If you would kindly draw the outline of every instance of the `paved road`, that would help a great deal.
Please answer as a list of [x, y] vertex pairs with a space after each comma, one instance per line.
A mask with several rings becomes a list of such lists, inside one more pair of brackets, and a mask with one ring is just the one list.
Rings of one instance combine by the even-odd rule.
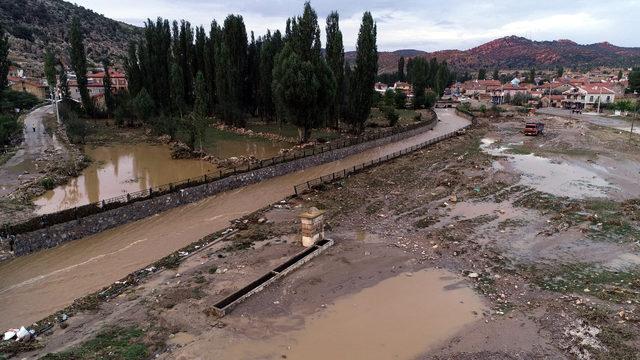
[[65, 148], [55, 137], [46, 133], [43, 119], [48, 115], [53, 114], [53, 110], [52, 105], [47, 105], [36, 109], [27, 115], [24, 121], [24, 140], [15, 155], [0, 167], [0, 197], [8, 194], [14, 191], [22, 183], [36, 176], [46, 156], [56, 153], [63, 154]]
[[456, 116], [452, 109], [437, 110], [440, 121], [434, 129], [400, 141], [364, 151], [346, 158], [229, 191], [138, 221], [56, 247], [0, 263], [0, 328], [32, 323], [71, 303], [74, 299], [95, 291], [156, 260], [209, 234], [228, 227], [230, 221], [276, 202], [292, 194], [294, 185], [393, 153], [461, 128], [469, 124], [467, 120]]
[[[584, 121], [597, 125], [609, 127], [628, 132], [631, 131], [631, 122], [617, 118], [598, 115], [584, 114], [572, 114], [570, 110], [555, 108], [542, 108], [537, 111], [538, 113], [559, 116], [561, 116]], [[636, 121], [634, 126], [633, 133], [640, 133], [640, 129], [638, 125], [640, 125], [640, 121]]]

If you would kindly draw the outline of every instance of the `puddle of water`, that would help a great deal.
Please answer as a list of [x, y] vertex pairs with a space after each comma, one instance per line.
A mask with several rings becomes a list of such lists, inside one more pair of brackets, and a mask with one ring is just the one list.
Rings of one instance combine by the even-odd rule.
[[[372, 287], [364, 289], [355, 294], [341, 298], [320, 312], [305, 318], [303, 328], [283, 333], [268, 339], [244, 339], [231, 342], [217, 355], [212, 354], [215, 359], [280, 359], [285, 357], [289, 359], [413, 359], [454, 335], [466, 325], [478, 320], [484, 307], [479, 297], [468, 287], [460, 284], [460, 280], [450, 272], [432, 269], [413, 273], [405, 273], [383, 281]], [[206, 349], [189, 349], [195, 351]]]
[[467, 201], [450, 204], [452, 205], [447, 208], [447, 218], [442, 220], [434, 226], [437, 227], [443, 227], [456, 220], [465, 220], [487, 215], [494, 215], [498, 217], [495, 221], [501, 221], [513, 218], [519, 218], [525, 216], [523, 209], [518, 208], [514, 208], [510, 202], [503, 202], [499, 203], [491, 202], [472, 202]]
[[72, 179], [66, 184], [47, 192], [42, 196], [34, 200], [34, 204], [38, 206], [36, 213], [41, 214], [49, 213], [145, 189], [185, 179], [198, 177], [216, 170], [215, 166], [208, 162], [190, 159], [182, 160], [175, 160], [171, 159], [169, 147], [162, 145], [139, 144], [135, 145], [103, 146], [85, 149], [85, 152], [93, 161], [82, 173], [79, 177]]
[[482, 139], [481, 149], [494, 156], [507, 156], [507, 167], [511, 167], [523, 174], [519, 183], [535, 188], [540, 191], [559, 196], [566, 196], [574, 198], [606, 197], [608, 192], [618, 189], [598, 174], [598, 170], [587, 164], [583, 165], [575, 163], [553, 161], [549, 159], [531, 154], [524, 155], [520, 154], [505, 154], [510, 145], [495, 147], [495, 139]]
[[257, 141], [251, 138], [242, 139], [224, 140], [217, 140], [213, 146], [207, 149], [211, 154], [219, 158], [223, 159], [231, 157], [248, 156], [252, 156], [258, 159], [266, 159], [280, 155], [280, 150], [289, 148], [293, 145], [283, 142]]

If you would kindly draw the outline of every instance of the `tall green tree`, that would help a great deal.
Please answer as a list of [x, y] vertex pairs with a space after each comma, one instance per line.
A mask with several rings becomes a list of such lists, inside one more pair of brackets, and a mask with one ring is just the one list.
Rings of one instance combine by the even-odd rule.
[[370, 12], [364, 12], [357, 42], [355, 68], [351, 81], [350, 87], [349, 106], [353, 109], [350, 111], [352, 118], [346, 119], [356, 133], [363, 132], [365, 123], [369, 116], [373, 100], [373, 89], [378, 68], [378, 57], [376, 41], [377, 33], [377, 27]]
[[253, 31], [250, 34], [250, 41], [248, 45], [247, 52], [246, 79], [245, 87], [244, 104], [245, 111], [255, 116], [258, 109], [259, 64], [260, 60], [260, 54], [262, 45], [262, 41], [261, 37], [256, 40]]
[[628, 78], [628, 88], [631, 93], [636, 92], [640, 93], [640, 68], [633, 68], [631, 72], [629, 73]]
[[87, 70], [86, 55], [83, 40], [83, 35], [78, 18], [73, 18], [71, 23], [70, 38], [70, 43], [71, 47], [70, 52], [70, 57], [72, 68], [76, 75], [77, 84], [83, 106], [87, 114], [92, 115], [94, 112], [94, 105], [89, 93], [87, 86], [88, 82], [87, 75]]
[[617, 78], [619, 82], [622, 78], [623, 76], [623, 71], [621, 70], [619, 70], [617, 77]]
[[335, 79], [331, 70], [321, 55], [320, 32], [317, 20], [317, 14], [306, 1], [303, 15], [289, 20], [289, 31], [284, 48], [276, 58], [273, 76], [273, 90], [279, 116], [289, 122], [297, 126], [299, 131], [299, 142], [308, 142], [312, 129], [320, 126], [325, 119], [330, 106], [335, 96]]
[[478, 75], [477, 79], [480, 80], [485, 80], [486, 78], [486, 69], [482, 68], [478, 71]]
[[194, 91], [195, 98], [193, 111], [191, 115], [192, 126], [194, 130], [196, 140], [199, 142], [200, 148], [201, 152], [206, 134], [206, 130], [209, 124], [207, 116], [208, 106], [208, 99], [205, 79], [203, 74], [200, 70], [196, 75]]
[[10, 62], [8, 58], [9, 46], [8, 38], [5, 33], [1, 25], [0, 28], [0, 100], [2, 99], [3, 93], [7, 85], [7, 79], [9, 67]]
[[216, 83], [218, 102], [218, 112], [222, 119], [225, 123], [239, 127], [245, 127], [245, 118], [243, 112], [243, 106], [244, 102], [243, 98], [246, 81], [245, 74], [247, 66], [247, 35], [244, 22], [242, 16], [238, 15], [229, 15], [225, 20], [221, 36], [221, 40], [216, 52]]
[[54, 96], [57, 83], [57, 69], [56, 71], [57, 60], [51, 49], [47, 49], [45, 53], [44, 64], [44, 69], [45, 77], [47, 81], [51, 95]]
[[533, 84], [535, 84], [536, 80], [535, 82], [536, 75], [536, 71], [533, 67], [529, 72], [528, 81]]
[[128, 48], [127, 55], [124, 60], [124, 67], [125, 73], [127, 77], [128, 89], [132, 96], [136, 96], [143, 86], [144, 79], [140, 67], [138, 55], [138, 49], [135, 42], [129, 42]]
[[216, 48], [219, 44], [221, 40], [221, 29], [217, 22], [214, 19], [211, 24], [208, 38], [206, 40], [206, 45], [204, 55], [205, 68], [204, 73], [209, 99], [210, 110], [214, 111], [217, 100], [216, 93], [217, 90], [216, 85]]
[[171, 33], [171, 28], [168, 20], [157, 18], [155, 22], [149, 20], [145, 23], [144, 34], [144, 41], [139, 44], [137, 54], [141, 74], [143, 79], [142, 86], [153, 100], [155, 107], [154, 111], [168, 113], [171, 107], [170, 96], [170, 80], [168, 75], [170, 74], [170, 58], [172, 42]]
[[276, 116], [276, 108], [272, 89], [273, 73], [275, 58], [282, 48], [283, 44], [281, 33], [277, 30], [272, 35], [269, 30], [263, 38], [263, 45], [260, 53], [259, 76], [258, 99], [258, 112], [260, 117], [268, 121], [272, 121]]
[[492, 76], [492, 80], [499, 80], [499, 71], [496, 67], [496, 70], [495, 68]]
[[60, 64], [58, 75], [61, 99], [63, 102], [67, 102], [71, 99], [70, 94], [68, 83], [67, 73], [65, 68], [63, 64]]
[[339, 27], [339, 15], [335, 10], [329, 14], [326, 20], [326, 61], [334, 76], [336, 83], [336, 89], [334, 98], [330, 106], [328, 116], [328, 123], [335, 128], [338, 128], [339, 119], [341, 112], [341, 107], [344, 103], [345, 90], [344, 85], [344, 50], [342, 33]]
[[171, 110], [172, 113], [177, 114], [182, 118], [186, 107], [186, 104], [184, 96], [183, 76], [181, 67], [176, 63], [172, 63], [171, 67], [170, 78], [170, 88]]
[[557, 78], [562, 78], [564, 74], [564, 68], [561, 66], [559, 66], [557, 70]]
[[109, 116], [113, 115], [115, 108], [115, 101], [112, 86], [112, 81], [110, 73], [110, 65], [109, 61], [106, 57], [102, 63], [104, 72], [103, 83], [103, 89], [106, 111]]
[[398, 81], [404, 82], [405, 80], [405, 59], [402, 55], [398, 61], [398, 68], [397, 72], [398, 76]]

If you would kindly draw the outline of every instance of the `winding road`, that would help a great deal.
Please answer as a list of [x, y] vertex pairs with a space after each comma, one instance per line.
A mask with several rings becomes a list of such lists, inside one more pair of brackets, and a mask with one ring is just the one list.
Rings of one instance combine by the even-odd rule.
[[0, 263], [0, 328], [13, 327], [32, 323], [70, 304], [75, 299], [97, 290], [207, 235], [228, 227], [230, 221], [276, 202], [292, 194], [294, 185], [393, 153], [447, 133], [457, 130], [469, 124], [467, 120], [457, 116], [453, 109], [437, 109], [440, 121], [434, 129], [397, 142], [378, 147], [335, 161], [226, 192], [138, 221], [56, 247]]
[[53, 114], [53, 105], [47, 105], [38, 108], [29, 113], [24, 120], [24, 139], [15, 155], [4, 164], [0, 166], [0, 197], [4, 196], [13, 192], [22, 184], [38, 176], [39, 170], [48, 155], [63, 156], [66, 152], [62, 143], [57, 139], [55, 135], [48, 134], [45, 130], [45, 126], [43, 121], [45, 117]]

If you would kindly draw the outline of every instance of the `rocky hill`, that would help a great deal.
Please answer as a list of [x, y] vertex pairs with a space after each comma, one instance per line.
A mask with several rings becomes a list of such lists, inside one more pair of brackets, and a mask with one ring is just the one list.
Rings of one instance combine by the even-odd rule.
[[10, 45], [10, 60], [18, 64], [30, 74], [36, 76], [42, 74], [42, 66], [45, 48], [49, 47], [68, 64], [69, 42], [69, 32], [71, 20], [75, 17], [79, 18], [85, 34], [85, 44], [89, 65], [98, 65], [106, 55], [117, 67], [121, 62], [121, 58], [125, 54], [128, 42], [139, 37], [142, 32], [139, 28], [107, 18], [88, 9], [60, 0], [0, 0], [0, 24], [9, 35]]
[[[571, 68], [576, 67], [580, 68], [584, 67], [589, 68], [597, 66], [632, 66], [640, 64], [640, 48], [628, 48], [615, 46], [607, 42], [585, 45], [581, 45], [569, 40], [543, 41], [533, 41], [522, 37], [510, 36], [494, 40], [466, 51], [456, 50], [437, 51], [432, 53], [413, 50], [400, 50], [392, 52], [379, 52], [379, 67], [381, 73], [389, 73], [397, 70], [397, 62], [400, 56], [410, 57], [417, 56], [429, 58], [435, 57], [440, 61], [445, 60], [455, 68], [461, 70], [476, 70], [480, 68], [492, 69], [496, 68], [505, 69], [550, 68], [561, 66]], [[348, 60], [354, 59], [356, 52], [350, 52], [345, 55]]]

